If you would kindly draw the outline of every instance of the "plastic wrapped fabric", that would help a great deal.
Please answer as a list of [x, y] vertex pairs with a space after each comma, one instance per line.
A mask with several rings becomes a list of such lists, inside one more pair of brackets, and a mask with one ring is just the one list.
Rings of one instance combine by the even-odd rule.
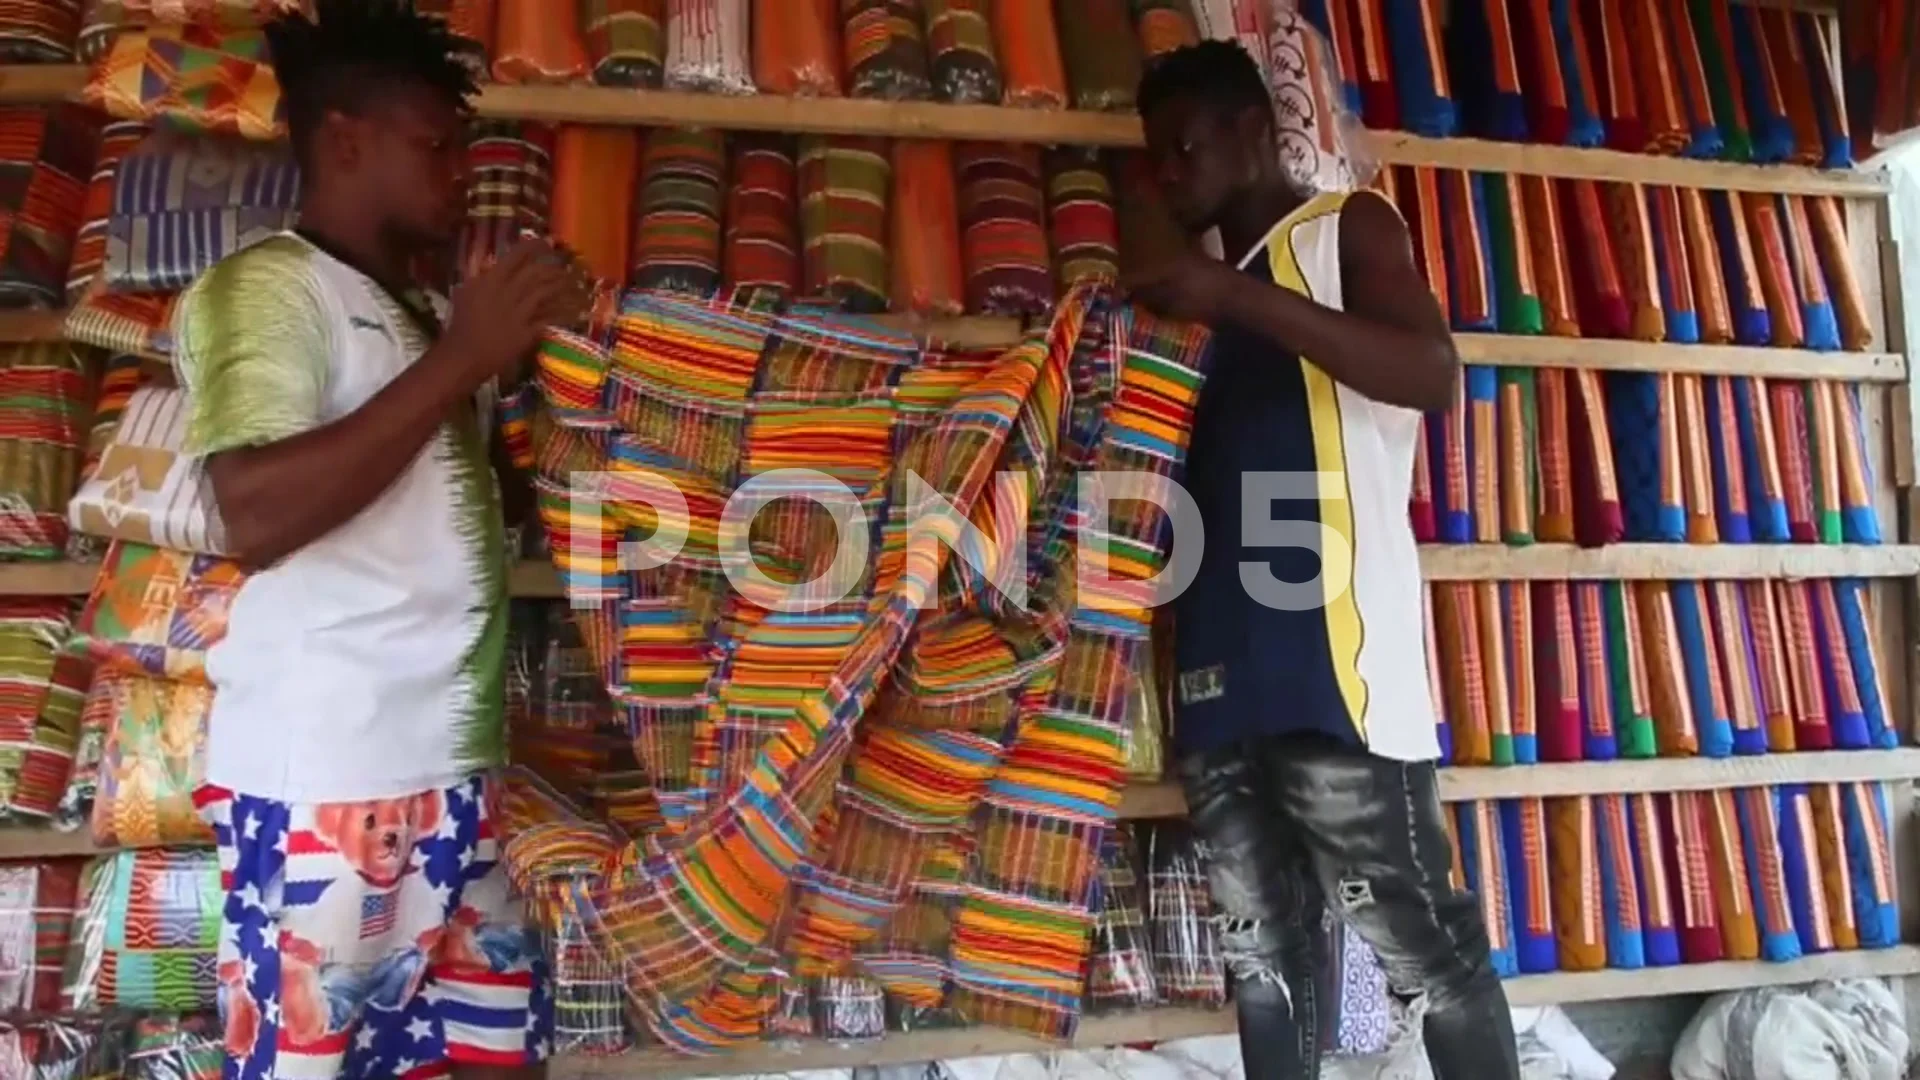
[[1604, 900], [1593, 797], [1584, 795], [1545, 800], [1552, 874], [1551, 894], [1557, 953], [1561, 970], [1572, 972], [1603, 970], [1607, 965], [1607, 935], [1603, 911]]
[[641, 153], [641, 136], [630, 128], [564, 124], [555, 139], [552, 195], [550, 213], [553, 239], [573, 250], [601, 281], [617, 284], [625, 281], [629, 267], [628, 246], [632, 231], [633, 201]]
[[1458, 112], [1444, 60], [1440, 29], [1445, 6], [1437, 0], [1386, 0], [1384, 7], [1387, 34], [1394, 69], [1393, 78], [1398, 98], [1399, 127], [1428, 137], [1446, 137], [1458, 134]]
[[667, 0], [665, 82], [669, 88], [728, 94], [748, 94], [754, 91], [749, 35], [749, 0]]
[[80, 28], [80, 0], [14, 0], [0, 8], [0, 64], [69, 63], [74, 60], [74, 51]]
[[1731, 731], [1733, 753], [1744, 755], [1767, 753], [1767, 729], [1760, 696], [1758, 673], [1755, 669], [1745, 596], [1736, 582], [1703, 583], [1702, 589], [1707, 607], [1708, 632], [1715, 653], [1723, 665], [1725, 708]]
[[[1838, 804], [1829, 785], [1790, 784], [1779, 788], [1781, 807], [1781, 836], [1787, 880], [1787, 890], [1804, 955], [1859, 948], [1858, 931], [1854, 924], [1846, 886], [1847, 870], [1839, 843], [1844, 839]], [[1839, 898], [1843, 905], [1835, 910], [1829, 898]]]
[[217, 1018], [212, 1014], [175, 1015], [164, 1014], [142, 1017], [137, 1020], [127, 1049], [125, 1080], [217, 1080], [221, 1073], [224, 1056], [223, 1034]]
[[1677, 98], [1689, 138], [1683, 153], [1694, 158], [1718, 158], [1724, 156], [1725, 149], [1722, 134], [1716, 123], [1712, 90], [1694, 23], [1684, 3], [1661, 4], [1668, 51], [1672, 63]]
[[246, 575], [235, 563], [209, 555], [198, 555], [118, 540], [110, 551], [76, 625], [86, 652], [105, 670], [112, 670], [205, 683], [205, 652], [225, 635], [228, 610]]
[[1747, 234], [1751, 241], [1758, 282], [1765, 306], [1771, 345], [1786, 348], [1801, 348], [1806, 342], [1798, 293], [1795, 289], [1787, 239], [1783, 232], [1778, 204], [1773, 194], [1748, 192], [1725, 197], [1739, 199], [1744, 213]]
[[1747, 465], [1740, 429], [1741, 419], [1740, 407], [1733, 379], [1710, 377], [1703, 380], [1713, 498], [1718, 535], [1727, 543], [1752, 543], [1754, 536], [1754, 501], [1746, 487]]
[[1807, 348], [1825, 351], [1838, 350], [1843, 344], [1837, 313], [1819, 257], [1807, 204], [1799, 195], [1779, 195], [1774, 198]]
[[1823, 676], [1819, 666], [1819, 652], [1815, 634], [1812, 601], [1807, 582], [1775, 581], [1775, 609], [1780, 645], [1789, 680], [1792, 704], [1793, 735], [1790, 744], [1796, 750], [1825, 750], [1834, 748], [1834, 738], [1823, 691]]
[[[101, 1017], [60, 1017], [25, 1024], [17, 1030], [19, 1056], [22, 1061], [22, 1071], [5, 1073], [8, 1077], [19, 1076], [26, 1080], [112, 1080], [123, 1076], [127, 1018], [123, 1016]], [[0, 1066], [8, 1065], [4, 1052], [0, 1050]]]
[[784, 136], [741, 133], [731, 136], [732, 160], [724, 221], [723, 280], [730, 289], [770, 289], [785, 297], [795, 294], [800, 286], [799, 216], [796, 204], [797, 167], [791, 140]]
[[1490, 960], [1497, 974], [1507, 978], [1519, 973], [1515, 934], [1516, 917], [1511, 902], [1511, 873], [1498, 804], [1491, 801], [1459, 803], [1449, 807], [1456, 858], [1454, 872], [1457, 886], [1475, 893], [1480, 903], [1490, 947]]
[[51, 1012], [60, 1008], [62, 967], [78, 897], [82, 861], [66, 859], [0, 864], [0, 1012]]
[[563, 83], [586, 78], [592, 65], [583, 40], [579, 21], [555, 10], [554, 0], [498, 0], [491, 66], [492, 77], [501, 83]]
[[68, 312], [62, 328], [63, 335], [68, 341], [100, 348], [117, 355], [131, 354], [145, 359], [164, 361], [171, 352], [171, 317], [177, 294], [119, 294], [106, 292], [104, 281], [96, 280]]
[[196, 812], [192, 794], [204, 781], [205, 725], [214, 695], [209, 686], [117, 672], [104, 672], [94, 681], [87, 707], [111, 711], [112, 718], [91, 821], [92, 838], [101, 848], [131, 848], [212, 843], [212, 831]]
[[276, 140], [284, 134], [281, 93], [266, 52], [264, 35], [256, 31], [225, 31], [194, 26], [157, 26], [121, 35], [94, 69], [81, 100], [116, 120], [165, 121], [173, 127], [191, 132], [230, 134], [254, 140]]
[[83, 701], [72, 765], [66, 786], [61, 795], [53, 816], [53, 826], [64, 831], [86, 827], [90, 820], [98, 787], [100, 765], [103, 759], [112, 718], [103, 701], [91, 693], [90, 686], [80, 690]]
[[[1822, 674], [1821, 691], [1826, 701], [1835, 749], [1892, 748], [1883, 744], [1887, 731], [1884, 715], [1876, 715], [1870, 721], [1862, 689], [1877, 690], [1871, 682], [1860, 679], [1852, 654], [1852, 642], [1843, 626], [1830, 580], [1807, 582], [1818, 662]], [[1880, 703], [1877, 694], [1873, 703], [1878, 714]]]
[[1578, 761], [1583, 757], [1582, 722], [1579, 679], [1580, 645], [1576, 635], [1572, 591], [1568, 582], [1540, 582], [1532, 586], [1532, 617], [1535, 648], [1535, 711], [1539, 737], [1539, 760], [1554, 762]]
[[1133, 109], [1135, 89], [1141, 80], [1142, 64], [1126, 0], [1055, 0], [1059, 35], [1075, 109], [1118, 112]]
[[512, 121], [482, 121], [475, 123], [468, 146], [467, 220], [461, 231], [455, 262], [456, 272], [461, 279], [473, 275], [516, 242], [524, 232], [548, 233], [553, 181], [554, 130], [545, 125]]
[[1782, 812], [1779, 789], [1760, 787], [1736, 789], [1732, 794], [1739, 827], [1738, 835], [1746, 854], [1746, 867], [1752, 892], [1753, 910], [1758, 929], [1761, 958], [1773, 962], [1786, 962], [1804, 956], [1788, 891], [1785, 855], [1781, 841]]
[[12, 690], [0, 715], [0, 816], [46, 820], [53, 815], [68, 779], [79, 729], [80, 707], [92, 668], [83, 658], [69, 652], [69, 604], [62, 598], [0, 600], [0, 645], [4, 645], [5, 664], [0, 666], [0, 680]]
[[1763, 79], [1777, 86], [1782, 117], [1791, 140], [1788, 162], [1812, 166], [1819, 165], [1825, 157], [1825, 144], [1817, 110], [1813, 78], [1814, 59], [1808, 55], [1796, 27], [1794, 13], [1785, 10], [1756, 12], [1756, 44], [1763, 53]]
[[1015, 144], [960, 143], [954, 152], [959, 185], [963, 256], [967, 277], [967, 309], [976, 313], [1023, 316], [1040, 314], [1052, 307], [1053, 285], [1045, 228], [1045, 200], [1039, 147]]
[[179, 292], [222, 258], [291, 228], [296, 218], [300, 191], [300, 169], [286, 148], [214, 139], [186, 139], [154, 138], [120, 162], [102, 276], [111, 292]]
[[852, 96], [901, 100], [924, 100], [933, 94], [927, 49], [923, 34], [923, 12], [920, 0], [841, 0], [843, 56]]
[[1703, 757], [1724, 758], [1733, 752], [1733, 733], [1718, 644], [1713, 634], [1708, 607], [1701, 590], [1701, 583], [1693, 581], [1668, 582], [1668, 593], [1673, 610], [1677, 642], [1684, 666], [1680, 673], [1683, 691], [1688, 699], [1698, 734], [1698, 754]]
[[1352, 191], [1371, 183], [1379, 171], [1378, 163], [1367, 153], [1358, 116], [1346, 110], [1340, 91], [1339, 77], [1331, 46], [1310, 20], [1294, 11], [1274, 11], [1263, 47], [1269, 92], [1274, 109], [1278, 150], [1289, 177], [1303, 192]]
[[1606, 185], [1603, 195], [1604, 217], [1609, 230], [1627, 316], [1628, 335], [1636, 340], [1657, 342], [1667, 339], [1667, 325], [1660, 282], [1659, 255], [1645, 191], [1636, 183], [1614, 183]]
[[902, 139], [892, 143], [891, 250], [892, 305], [895, 310], [925, 315], [956, 316], [964, 309], [965, 279], [959, 232], [959, 213], [951, 142]]
[[592, 68], [592, 78], [598, 84], [644, 88], [659, 88], [664, 78], [666, 0], [578, 0], [581, 32]]
[[1488, 225], [1491, 235], [1492, 269], [1496, 287], [1496, 307], [1500, 332], [1510, 334], [1541, 334], [1544, 330], [1544, 312], [1529, 238], [1531, 227], [1524, 205], [1519, 178], [1490, 172], [1481, 176], [1487, 192]]
[[1839, 785], [1846, 867], [1854, 914], [1861, 945], [1867, 948], [1886, 948], [1899, 941], [1899, 915], [1892, 859], [1892, 804], [1888, 784], [1858, 782]]
[[1488, 765], [1493, 763], [1492, 735], [1488, 687], [1484, 681], [1465, 677], [1470, 665], [1487, 664], [1479, 628], [1478, 593], [1469, 583], [1444, 582], [1431, 585], [1437, 653], [1440, 659], [1442, 693], [1449, 730], [1450, 763], [1458, 765]]
[[1440, 170], [1437, 175], [1441, 219], [1445, 227], [1446, 242], [1447, 290], [1453, 328], [1459, 332], [1494, 332], [1498, 330], [1491, 243], [1483, 177], [1476, 174], [1454, 170]]
[[1003, 94], [1003, 86], [989, 13], [990, 0], [923, 0], [927, 24], [927, 41], [933, 89], [942, 101], [965, 104], [1000, 104]]
[[1573, 403], [1570, 373], [1560, 369], [1542, 369], [1534, 373], [1536, 386], [1537, 456], [1538, 491], [1533, 533], [1540, 542], [1571, 543], [1577, 540], [1577, 504], [1573, 481]]
[[1556, 181], [1560, 196], [1563, 222], [1566, 228], [1573, 283], [1581, 331], [1585, 336], [1621, 338], [1632, 335], [1632, 311], [1627, 299], [1618, 257], [1598, 184], [1587, 179]]
[[760, 93], [809, 96], [841, 96], [840, 24], [838, 0], [753, 0], [750, 23], [753, 77]]
[[1198, 42], [1199, 37], [1190, 0], [1133, 0], [1133, 13], [1141, 51], [1145, 59], [1149, 61], [1163, 54]]
[[1813, 483], [1811, 487], [1813, 534], [1819, 543], [1840, 543], [1844, 538], [1839, 489], [1840, 484], [1835, 400], [1833, 394], [1834, 384], [1824, 381], [1810, 381], [1803, 388], [1806, 405], [1806, 446]]
[[1701, 376], [1679, 373], [1672, 376], [1672, 396], [1681, 480], [1681, 507], [1684, 523], [1684, 537], [1689, 543], [1714, 544], [1721, 542], [1717, 521], [1718, 502], [1712, 463], [1712, 451]]
[[803, 254], [802, 292], [806, 297], [826, 300], [853, 312], [885, 311], [891, 288], [890, 255], [887, 245], [887, 202], [891, 187], [891, 165], [885, 143], [875, 139], [815, 137], [802, 138], [799, 168]]
[[544, 935], [552, 989], [554, 1054], [601, 1056], [620, 1054], [634, 1045], [626, 1018], [623, 982], [618, 973], [591, 944], [585, 927], [575, 918], [564, 917]]
[[1507, 700], [1507, 751], [1496, 750], [1496, 764], [1533, 764], [1539, 761], [1532, 619], [1532, 584], [1523, 581], [1500, 583], [1497, 588], [1498, 630], [1503, 637], [1505, 669], [1501, 690]]
[[1605, 651], [1610, 683], [1608, 698], [1612, 706], [1614, 736], [1620, 758], [1653, 758], [1658, 752], [1659, 743], [1652, 702], [1652, 665], [1667, 662], [1667, 657], [1651, 657], [1645, 645], [1647, 615], [1629, 582], [1605, 582], [1601, 587], [1606, 646]]
[[1136, 677], [1132, 691], [1128, 695], [1125, 721], [1126, 739], [1125, 769], [1129, 779], [1141, 781], [1158, 781], [1165, 772], [1165, 739], [1167, 728], [1161, 706], [1162, 695], [1155, 677], [1151, 648], [1141, 648], [1134, 665]]
[[814, 1033], [817, 1037], [834, 1042], [859, 1042], [877, 1040], [886, 1035], [886, 1011], [884, 995], [878, 983], [865, 977], [830, 976], [819, 979], [810, 996]]
[[66, 280], [66, 298], [69, 303], [76, 302], [98, 274], [106, 259], [108, 230], [113, 212], [118, 170], [121, 161], [143, 143], [153, 130], [151, 125], [136, 121], [114, 121], [102, 127], [94, 165], [80, 216], [81, 224], [74, 240]]
[[215, 956], [224, 899], [216, 857], [210, 849], [150, 849], [107, 855], [88, 865], [82, 888], [83, 897], [65, 967], [66, 1007], [77, 1010], [124, 1008], [196, 1011], [214, 1008], [217, 982]]
[[158, 24], [196, 25], [219, 29], [253, 29], [285, 13], [310, 10], [309, 0], [85, 0], [73, 57], [81, 62], [91, 63], [108, 51], [123, 30]]
[[101, 365], [94, 350], [59, 342], [0, 348], [0, 558], [52, 560], [62, 557], [68, 537], [64, 507], [78, 480], [95, 380]]
[[9, 156], [0, 160], [0, 174], [6, 177], [4, 198], [0, 198], [0, 307], [56, 307], [65, 303], [67, 279], [75, 238], [80, 228], [101, 125], [97, 117], [78, 106], [58, 105], [47, 107], [0, 107], [0, 145], [8, 148]]
[[1474, 508], [1467, 451], [1467, 390], [1463, 379], [1456, 383], [1453, 400], [1448, 409], [1428, 415], [1424, 422], [1426, 440], [1431, 461], [1437, 541], [1453, 543], [1469, 543], [1475, 539]]
[[[1529, 84], [1523, 88], [1516, 28], [1530, 12], [1528, 3], [1516, 4], [1511, 12], [1504, 0], [1476, 0], [1456, 6], [1447, 27], [1448, 54], [1455, 76], [1455, 87], [1467, 132], [1501, 141], [1525, 141], [1531, 132], [1538, 141], [1556, 143], [1563, 141], [1567, 121], [1558, 55], [1552, 55], [1552, 66], [1542, 73], [1538, 61], [1529, 65]], [[1551, 86], [1535, 83], [1541, 77], [1551, 78]], [[1551, 92], [1555, 105], [1550, 107], [1546, 100]]]
[[1498, 514], [1500, 540], [1510, 545], [1523, 546], [1534, 542], [1535, 508], [1538, 495], [1538, 438], [1535, 372], [1523, 369], [1503, 368], [1498, 371], [1496, 407], [1499, 457]]
[[1468, 478], [1465, 493], [1471, 516], [1471, 541], [1483, 543], [1497, 543], [1501, 541], [1500, 486], [1500, 426], [1498, 420], [1498, 370], [1490, 366], [1473, 365], [1464, 368], [1462, 381], [1465, 385], [1465, 424], [1462, 435]]
[[1138, 842], [1131, 827], [1121, 823], [1110, 830], [1101, 847], [1099, 889], [1087, 983], [1088, 1004], [1091, 1010], [1149, 1008], [1159, 1002], [1139, 865]]
[[1102, 152], [1094, 148], [1064, 147], [1049, 150], [1046, 155], [1049, 232], [1058, 289], [1062, 292], [1083, 281], [1095, 279], [1117, 280], [1119, 276], [1119, 235], [1114, 188], [1108, 177]]
[[1217, 937], [1207, 873], [1194, 838], [1184, 825], [1159, 821], [1147, 829], [1147, 925], [1152, 948], [1156, 989], [1161, 1003], [1218, 1007], [1226, 1001], [1226, 968]]
[[1844, 169], [1853, 165], [1853, 140], [1843, 94], [1845, 80], [1841, 69], [1835, 67], [1837, 25], [1812, 13], [1799, 13], [1794, 16], [1794, 29], [1799, 36], [1802, 53], [1806, 58], [1814, 117], [1821, 140], [1821, 160], [1817, 163], [1827, 168]]
[[1665, 340], [1682, 344], [1698, 344], [1701, 339], [1701, 320], [1695, 292], [1695, 272], [1689, 256], [1685, 220], [1678, 191], [1672, 187], [1648, 186], [1645, 190], [1644, 205], [1657, 288], [1658, 311], [1663, 317]]
[[714, 129], [660, 128], [649, 131], [642, 157], [637, 211], [633, 226], [631, 283], [638, 288], [665, 289], [706, 295], [719, 285], [722, 253], [721, 218], [725, 196], [726, 135]]
[[1768, 404], [1772, 414], [1776, 450], [1782, 482], [1789, 537], [1796, 543], [1819, 542], [1819, 530], [1812, 495], [1816, 475], [1810, 447], [1807, 387], [1802, 383], [1775, 382], [1765, 384]]
[[1686, 680], [1688, 671], [1671, 592], [1667, 582], [1634, 582], [1631, 589], [1632, 600], [1638, 612], [1642, 635], [1641, 643], [1646, 662], [1651, 711], [1659, 755], [1669, 757], [1693, 757], [1701, 752], [1700, 730]]
[[1757, 705], [1764, 723], [1768, 750], [1775, 753], [1790, 752], [1795, 748], [1794, 705], [1787, 653], [1782, 635], [1782, 612], [1771, 584], [1767, 582], [1745, 582], [1740, 584], [1753, 656], [1757, 691]]
[[1692, 140], [1681, 84], [1681, 76], [1675, 64], [1662, 13], [1667, 6], [1666, 0], [1624, 0], [1624, 24], [1632, 46], [1629, 56], [1645, 127], [1645, 142], [1630, 151], [1676, 155], [1687, 149]]
[[1491, 765], [1510, 765], [1514, 763], [1513, 744], [1513, 703], [1509, 641], [1505, 633], [1502, 584], [1494, 582], [1472, 582], [1467, 587], [1474, 597], [1474, 623], [1472, 630], [1479, 640]]
[[74, 529], [92, 535], [214, 555], [226, 554], [226, 533], [200, 460], [182, 451], [190, 412], [184, 390], [148, 386], [134, 391], [119, 425], [92, 475], [73, 497], [67, 512]]
[[1024, 107], [1063, 108], [1068, 104], [1068, 85], [1060, 39], [1052, 4], [1043, 0], [992, 0], [992, 24], [1004, 82], [1004, 105]]
[[1872, 490], [1873, 485], [1866, 440], [1866, 424], [1859, 387], [1830, 383], [1835, 400], [1834, 410], [1835, 426], [1834, 440], [1839, 472], [1839, 506], [1842, 540], [1847, 543], [1876, 544], [1882, 542], [1882, 532]]

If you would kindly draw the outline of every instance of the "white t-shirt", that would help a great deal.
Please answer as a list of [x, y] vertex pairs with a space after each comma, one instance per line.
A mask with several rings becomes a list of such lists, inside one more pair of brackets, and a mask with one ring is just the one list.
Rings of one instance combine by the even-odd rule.
[[[217, 691], [208, 728], [208, 781], [240, 793], [295, 802], [368, 800], [444, 787], [503, 760], [503, 671], [506, 619], [504, 541], [498, 492], [477, 415], [465, 412], [447, 423], [381, 496], [345, 524], [247, 580], [232, 606], [227, 636], [209, 652], [208, 674]], [[199, 455], [282, 440], [350, 414], [422, 355], [430, 341], [401, 304], [366, 276], [291, 232], [224, 259], [182, 295], [175, 318], [175, 364], [189, 397], [188, 450]]]

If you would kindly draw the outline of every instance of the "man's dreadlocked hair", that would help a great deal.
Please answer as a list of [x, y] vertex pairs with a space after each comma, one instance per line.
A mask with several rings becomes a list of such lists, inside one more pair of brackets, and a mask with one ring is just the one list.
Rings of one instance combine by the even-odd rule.
[[1163, 54], [1149, 65], [1136, 94], [1137, 111], [1143, 118], [1168, 100], [1182, 97], [1196, 100], [1213, 109], [1236, 114], [1245, 109], [1260, 109], [1271, 115], [1272, 105], [1268, 89], [1254, 60], [1238, 42], [1210, 39]]
[[444, 92], [464, 108], [477, 89], [472, 72], [456, 57], [457, 40], [442, 20], [416, 13], [412, 0], [313, 0], [314, 20], [295, 12], [268, 24], [266, 34], [283, 99], [289, 134], [295, 148], [303, 157], [327, 110], [356, 113], [371, 99], [398, 82], [409, 82]]

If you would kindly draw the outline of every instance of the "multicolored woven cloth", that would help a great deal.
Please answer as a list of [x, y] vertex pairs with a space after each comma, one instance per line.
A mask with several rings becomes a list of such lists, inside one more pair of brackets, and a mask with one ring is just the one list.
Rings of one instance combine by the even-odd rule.
[[163, 118], [187, 131], [231, 134], [255, 140], [274, 140], [283, 133], [281, 93], [267, 57], [264, 35], [256, 31], [229, 31], [197, 26], [157, 26], [120, 36], [96, 66], [82, 96], [85, 103], [116, 119], [151, 121]]
[[51, 818], [65, 788], [74, 754], [82, 705], [92, 666], [65, 652], [70, 630], [70, 606], [63, 598], [18, 598], [0, 601], [0, 817]]
[[101, 126], [99, 117], [75, 105], [47, 107], [13, 107], [0, 109], [0, 209], [0, 307], [56, 307], [65, 302], [68, 269], [81, 219]]
[[[911, 895], [944, 878], [955, 901], [932, 976], [882, 981], [915, 1004], [947, 1004], [971, 1019], [1056, 1037], [1072, 1033], [1079, 1014], [1099, 852], [1123, 786], [1129, 670], [1147, 643], [1151, 579], [1164, 564], [1162, 512], [1133, 495], [1103, 511], [1080, 488], [1090, 470], [1125, 471], [1162, 483], [1182, 454], [1210, 337], [1123, 306], [1103, 287], [1070, 292], [1049, 330], [1002, 354], [944, 350], [856, 317], [765, 311], [738, 300], [630, 293], [605, 339], [550, 338], [534, 390], [515, 403], [505, 430], [540, 475], [542, 514], [586, 644], [630, 726], [636, 758], [653, 781], [660, 811], [639, 842], [579, 814], [526, 774], [506, 784], [510, 872], [552, 922], [576, 918], [623, 971], [628, 993], [666, 1044], [708, 1052], [757, 1035], [779, 999], [775, 968], [805, 978], [850, 974], [863, 947], [883, 934]], [[848, 520], [839, 523], [823, 506], [787, 501], [748, 523], [722, 516], [723, 504], [749, 482], [771, 498], [838, 493]], [[677, 556], [650, 570], [622, 570], [616, 548], [659, 527], [688, 536]], [[775, 580], [798, 582], [812, 610], [771, 610]], [[832, 549], [835, 534], [868, 541], [856, 558]], [[959, 560], [934, 538], [958, 535], [970, 523]], [[726, 573], [761, 575], [736, 589]], [[995, 583], [1026, 588], [1022, 604]]]
[[80, 24], [79, 0], [0, 0], [0, 63], [64, 63], [72, 61]]
[[285, 147], [252, 146], [218, 139], [154, 140], [125, 158], [118, 168], [103, 274], [110, 290], [118, 292], [168, 292], [182, 290], [218, 260], [293, 226], [300, 188], [299, 168]]
[[82, 888], [84, 899], [74, 927], [67, 967], [68, 1009], [85, 1010], [113, 1008], [192, 1011], [213, 1008], [216, 996], [216, 953], [223, 896], [216, 856], [208, 849], [122, 851], [89, 864]]
[[59, 559], [68, 537], [63, 506], [74, 490], [84, 449], [90, 398], [100, 359], [92, 350], [58, 342], [12, 347], [0, 352], [0, 558]]

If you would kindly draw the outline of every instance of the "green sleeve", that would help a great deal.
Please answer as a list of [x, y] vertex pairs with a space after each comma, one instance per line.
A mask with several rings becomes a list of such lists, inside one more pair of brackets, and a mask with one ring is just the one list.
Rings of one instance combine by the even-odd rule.
[[204, 274], [182, 295], [175, 319], [175, 367], [188, 394], [189, 416], [185, 449], [195, 456], [276, 442], [311, 429], [320, 423], [331, 350], [327, 316], [314, 275], [311, 251], [292, 239], [274, 239], [225, 260]]

